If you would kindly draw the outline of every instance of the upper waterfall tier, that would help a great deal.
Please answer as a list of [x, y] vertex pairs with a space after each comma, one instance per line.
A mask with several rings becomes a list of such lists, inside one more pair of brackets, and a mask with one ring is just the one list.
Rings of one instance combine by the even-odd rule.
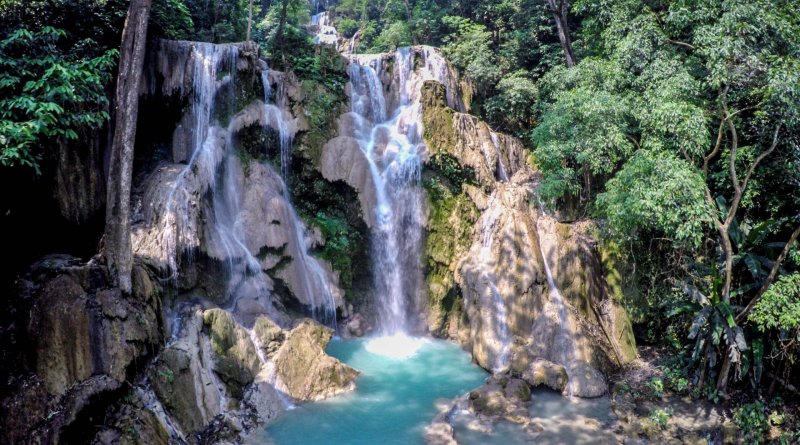
[[[282, 88], [275, 88], [277, 103], [265, 103], [273, 99], [272, 77], [265, 64], [249, 54], [245, 46], [162, 41], [151, 65], [151, 92], [185, 101], [187, 110], [173, 133], [171, 162], [164, 163], [152, 173], [139, 189], [137, 196], [137, 222], [133, 233], [135, 253], [170, 274], [177, 289], [203, 287], [213, 301], [230, 307], [247, 320], [261, 314], [282, 318], [274, 309], [276, 280], [309, 315], [335, 327], [336, 308], [343, 306], [343, 296], [330, 265], [309, 254], [309, 249], [318, 241], [299, 218], [290, 200], [287, 188], [289, 150], [298, 123], [283, 103]], [[282, 176], [266, 163], [248, 159], [255, 154], [244, 154], [238, 134], [246, 130], [274, 136], [260, 139], [280, 146], [248, 148], [264, 153], [270, 150], [281, 153]], [[244, 102], [237, 76], [246, 74], [252, 78], [263, 72], [263, 95], [251, 96]]]

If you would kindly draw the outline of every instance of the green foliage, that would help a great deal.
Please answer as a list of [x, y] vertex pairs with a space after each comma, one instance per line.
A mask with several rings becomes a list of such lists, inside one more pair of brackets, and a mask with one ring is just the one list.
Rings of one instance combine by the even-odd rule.
[[399, 47], [409, 46], [411, 43], [411, 34], [408, 25], [405, 21], [397, 21], [387, 26], [375, 39], [370, 52], [380, 52], [393, 51]]
[[173, 370], [169, 368], [164, 368], [162, 369], [158, 369], [157, 373], [160, 378], [161, 378], [163, 382], [170, 384], [174, 383], [175, 376]]
[[599, 210], [607, 219], [616, 236], [623, 240], [635, 239], [643, 231], [653, 231], [663, 233], [675, 243], [698, 247], [703, 238], [704, 230], [710, 223], [711, 210], [706, 203], [703, 195], [704, 183], [702, 176], [687, 162], [667, 153], [659, 152], [639, 151], [628, 160], [623, 167], [606, 185], [606, 191], [598, 196], [597, 205]]
[[773, 329], [791, 331], [800, 329], [800, 273], [796, 272], [792, 274], [781, 276], [773, 283], [754, 307], [748, 318], [761, 332]]
[[649, 379], [647, 383], [647, 387], [652, 395], [656, 398], [660, 398], [664, 396], [665, 388], [664, 380], [658, 377], [654, 377]]
[[[187, 19], [183, 14], [183, 9], [178, 4], [182, 2], [191, 13], [191, 20], [194, 25], [193, 40], [206, 41], [215, 43], [236, 42], [245, 40], [249, 10], [249, 0], [167, 0], [173, 11], [179, 13], [181, 27], [187, 23]], [[260, 12], [257, 8], [260, 2], [254, 2], [254, 20], [259, 18]]]
[[653, 424], [657, 426], [663, 430], [668, 426], [669, 420], [672, 417], [673, 411], [671, 408], [654, 408], [650, 413], [648, 418]]
[[750, 403], [741, 405], [734, 410], [734, 421], [738, 427], [742, 435], [743, 443], [755, 445], [766, 442], [766, 435], [769, 429], [769, 425], [765, 405], [759, 401]]
[[464, 184], [476, 185], [477, 183], [474, 171], [471, 167], [462, 167], [458, 160], [447, 154], [437, 154], [432, 156], [428, 163], [428, 167], [434, 171], [449, 184], [452, 188], [455, 194], [460, 193]]
[[47, 26], [34, 32], [21, 28], [12, 33], [0, 43], [0, 166], [27, 166], [39, 171], [39, 161], [48, 154], [41, 149], [42, 145], [77, 140], [89, 130], [100, 128], [108, 119], [108, 100], [105, 94], [105, 86], [110, 81], [117, 54], [117, 50], [109, 50], [97, 57], [82, 56], [81, 43], [63, 45], [67, 32]]
[[466, 77], [478, 85], [493, 85], [499, 80], [501, 73], [494, 53], [491, 48], [491, 35], [484, 25], [477, 24], [466, 18], [453, 16], [443, 17], [443, 22], [454, 31], [454, 35], [445, 37], [445, 45], [443, 49], [451, 63], [462, 70]]
[[363, 245], [361, 234], [351, 228], [345, 220], [328, 215], [319, 211], [312, 220], [313, 225], [321, 230], [325, 243], [318, 255], [330, 263], [335, 270], [340, 272], [339, 280], [343, 288], [347, 290], [352, 289], [354, 275], [353, 260], [356, 255], [355, 250]]
[[519, 70], [501, 78], [497, 85], [498, 93], [487, 100], [485, 108], [488, 117], [494, 121], [504, 122], [513, 130], [525, 130], [526, 126], [531, 124], [534, 111], [535, 102], [538, 96], [538, 88], [525, 71]]
[[194, 24], [190, 10], [182, 0], [154, 0], [152, 4], [151, 11], [149, 28], [151, 32], [158, 29], [157, 34], [162, 34], [169, 39], [180, 40], [189, 40], [193, 36], [194, 30]]

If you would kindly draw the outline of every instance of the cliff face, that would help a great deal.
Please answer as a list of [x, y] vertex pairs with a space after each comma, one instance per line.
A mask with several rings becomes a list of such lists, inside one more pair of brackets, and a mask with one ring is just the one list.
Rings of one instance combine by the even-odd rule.
[[29, 273], [19, 282], [21, 299], [29, 309], [22, 335], [29, 346], [24, 352], [24, 365], [15, 379], [17, 391], [2, 401], [4, 408], [0, 421], [3, 443], [60, 443], [62, 435], [80, 437], [91, 410], [125, 389], [127, 381], [138, 373], [163, 341], [160, 288], [142, 264], [135, 265], [133, 276], [135, 287], [132, 295], [126, 295], [112, 287], [104, 265], [96, 260], [86, 263], [68, 256], [49, 256], [33, 265]]
[[536, 201], [537, 173], [527, 162], [521, 143], [509, 136], [496, 133], [475, 117], [459, 113], [445, 105], [444, 86], [432, 82], [426, 84], [423, 92], [425, 139], [432, 154], [426, 186], [431, 207], [427, 248], [428, 288], [431, 303], [428, 318], [430, 331], [457, 339], [468, 348], [481, 366], [496, 371], [507, 369], [514, 363], [512, 371], [521, 374], [538, 359], [553, 362], [565, 368], [572, 377], [575, 395], [599, 395], [605, 389], [588, 382], [586, 376], [597, 378], [595, 369], [607, 371], [635, 359], [635, 346], [628, 316], [613, 295], [605, 278], [610, 272], [602, 262], [593, 236], [591, 223], [561, 224], [545, 214]]

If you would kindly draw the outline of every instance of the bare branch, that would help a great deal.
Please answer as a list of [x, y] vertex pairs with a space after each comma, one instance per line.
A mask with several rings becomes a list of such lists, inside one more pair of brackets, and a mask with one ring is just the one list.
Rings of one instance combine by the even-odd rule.
[[695, 48], [694, 46], [686, 42], [676, 41], [668, 38], [667, 37], [666, 42], [671, 44], [683, 47], [693, 50]]

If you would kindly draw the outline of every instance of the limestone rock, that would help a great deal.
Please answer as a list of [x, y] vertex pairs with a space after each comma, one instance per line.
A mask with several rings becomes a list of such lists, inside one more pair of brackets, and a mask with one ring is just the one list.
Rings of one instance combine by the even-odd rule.
[[[34, 264], [28, 274], [20, 280], [20, 296], [31, 305], [24, 333], [34, 347], [27, 351], [26, 366], [20, 370], [18, 392], [0, 403], [11, 410], [0, 412], [0, 443], [43, 443], [57, 442], [61, 433], [75, 421], [81, 411], [122, 387], [135, 363], [142, 362], [163, 341], [159, 327], [160, 307], [157, 288], [138, 263], [133, 268], [134, 282], [133, 295], [126, 295], [110, 285], [105, 267], [95, 259], [87, 263], [65, 255], [52, 255]], [[27, 416], [18, 416], [23, 411]]]
[[577, 397], [588, 398], [600, 397], [606, 394], [608, 390], [605, 378], [596, 368], [584, 363], [576, 363], [571, 365], [568, 372], [569, 376], [569, 381], [567, 386], [564, 391], [567, 394], [571, 394]]
[[223, 411], [226, 398], [224, 391], [218, 384], [212, 370], [214, 366], [212, 360], [213, 354], [210, 342], [202, 336], [203, 316], [202, 311], [190, 309], [184, 316], [184, 322], [177, 340], [165, 348], [149, 371], [149, 379], [155, 393], [164, 405], [167, 411], [186, 433], [203, 431], [212, 420]]
[[253, 344], [247, 332], [235, 323], [231, 314], [221, 309], [212, 309], [204, 312], [203, 317], [204, 323], [210, 332], [212, 350], [215, 354], [214, 362], [214, 370], [226, 384], [231, 395], [236, 398], [241, 398], [244, 387], [251, 383], [260, 370], [261, 364]]
[[357, 138], [341, 135], [330, 140], [323, 146], [319, 169], [324, 178], [330, 181], [344, 181], [358, 192], [363, 217], [368, 227], [372, 227], [374, 223], [374, 211], [376, 203], [376, 192], [373, 180], [370, 174], [369, 161], [360, 146]]
[[280, 347], [285, 338], [285, 332], [269, 318], [264, 316], [261, 316], [256, 319], [253, 329], [256, 337], [267, 357], [272, 357]]
[[527, 364], [522, 360], [518, 369], [514, 364], [511, 368], [519, 371], [520, 377], [533, 387], [537, 387], [543, 385], [560, 392], [564, 390], [568, 382], [568, 377], [566, 369], [562, 366], [542, 359], [535, 359]]
[[332, 330], [307, 318], [291, 331], [273, 359], [277, 375], [283, 383], [289, 395], [298, 400], [312, 401], [320, 400], [355, 388], [354, 380], [357, 376], [358, 372], [332, 357], [325, 354], [324, 350], [333, 335]]

